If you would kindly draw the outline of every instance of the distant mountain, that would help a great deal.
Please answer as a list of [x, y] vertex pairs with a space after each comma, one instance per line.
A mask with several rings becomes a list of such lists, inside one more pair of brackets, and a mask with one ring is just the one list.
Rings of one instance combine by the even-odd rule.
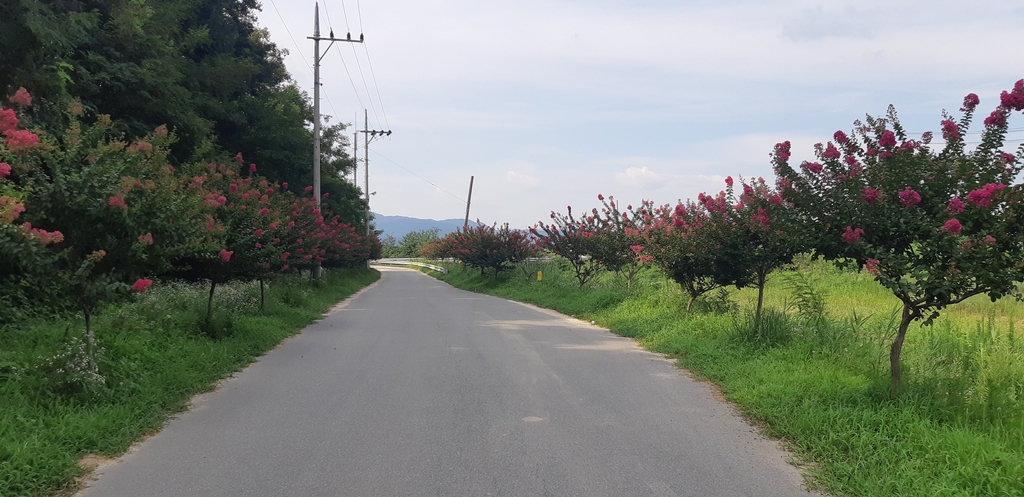
[[[455, 231], [463, 226], [463, 219], [453, 219], [441, 220], [423, 219], [401, 216], [387, 216], [374, 213], [374, 224], [377, 230], [382, 230], [383, 234], [380, 238], [390, 235], [399, 240], [409, 232], [427, 230], [436, 228], [440, 230], [439, 236], [443, 236], [448, 233]], [[475, 221], [470, 221], [471, 226]]]

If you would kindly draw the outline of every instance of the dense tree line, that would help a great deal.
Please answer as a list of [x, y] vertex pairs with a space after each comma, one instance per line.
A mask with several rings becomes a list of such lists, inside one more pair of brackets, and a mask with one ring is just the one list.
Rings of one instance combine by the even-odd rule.
[[[299, 188], [312, 182], [312, 110], [308, 96], [295, 85], [284, 67], [282, 50], [270, 42], [267, 31], [256, 26], [257, 0], [6, 0], [0, 4], [0, 94], [10, 95], [23, 86], [31, 91], [36, 103], [22, 115], [22, 124], [57, 136], [69, 125], [65, 111], [71, 105], [79, 106], [86, 115], [109, 115], [114, 129], [127, 140], [137, 139], [164, 124], [176, 137], [168, 159], [174, 165], [218, 159], [241, 151], [249, 161], [260, 164], [260, 173], [269, 180]], [[339, 178], [353, 163], [345, 152], [346, 137], [338, 123], [325, 129], [321, 160], [324, 191], [331, 192], [327, 207], [361, 230], [366, 228], [358, 189]]]

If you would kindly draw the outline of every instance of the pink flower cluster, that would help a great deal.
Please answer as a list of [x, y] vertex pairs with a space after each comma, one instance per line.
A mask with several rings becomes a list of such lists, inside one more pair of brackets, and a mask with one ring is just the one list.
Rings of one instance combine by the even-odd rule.
[[31, 223], [27, 222], [22, 225], [22, 228], [27, 238], [37, 241], [44, 245], [59, 243], [64, 240], [63, 234], [59, 231], [49, 232], [43, 229], [33, 228]]
[[4, 195], [0, 197], [0, 224], [9, 224], [19, 217], [20, 213], [24, 212], [25, 208], [19, 199]]
[[138, 239], [139, 242], [144, 245], [153, 245], [154, 241], [153, 238], [152, 233], [147, 233], [139, 236]]
[[919, 193], [918, 193], [910, 188], [912, 187], [908, 186], [898, 194], [899, 197], [904, 206], [909, 207], [920, 203], [922, 199]]
[[946, 210], [948, 214], [953, 215], [957, 215], [962, 212], [963, 212], [965, 207], [963, 202], [958, 198], [952, 198], [947, 206]]
[[815, 162], [804, 162], [801, 166], [811, 172], [816, 174], [821, 172], [823, 168], [822, 164]]
[[153, 283], [153, 279], [138, 279], [132, 286], [133, 290], [140, 293], [144, 293], [151, 287]]
[[15, 94], [9, 97], [9, 102], [27, 107], [32, 105], [32, 98], [28, 91], [24, 87], [20, 87]]
[[0, 179], [8, 177], [11, 173], [12, 167], [8, 164], [0, 161]]
[[980, 102], [978, 95], [971, 93], [966, 95], [963, 102], [963, 106], [960, 110], [964, 112], [969, 112], [973, 111]]
[[861, 199], [866, 203], [870, 205], [876, 204], [879, 198], [879, 190], [868, 187], [864, 187]]
[[974, 205], [980, 207], [991, 207], [992, 203], [992, 196], [995, 192], [1005, 188], [1006, 184], [987, 184], [983, 187], [972, 191], [967, 195], [967, 200]]
[[873, 275], [877, 275], [879, 271], [879, 261], [876, 259], [868, 259], [865, 264], [864, 268], [866, 272]]
[[941, 122], [943, 138], [948, 142], [958, 142], [962, 140], [959, 128], [957, 124], [951, 120], [942, 120]]
[[233, 251], [228, 251], [225, 249], [221, 249], [219, 253], [220, 258], [224, 262], [229, 262], [233, 253]]
[[891, 148], [896, 145], [896, 141], [894, 133], [890, 130], [885, 130], [882, 134], [878, 142], [879, 146], [887, 148]]
[[6, 144], [9, 150], [17, 152], [30, 149], [35, 147], [39, 142], [39, 138], [36, 134], [26, 130], [9, 130], [5, 132], [5, 136], [7, 137]]
[[1023, 79], [1016, 82], [1013, 89], [1009, 92], [1003, 91], [1001, 94], [1001, 106], [1007, 109], [1019, 111], [1024, 110], [1024, 79]]
[[751, 219], [759, 223], [762, 229], [766, 230], [770, 229], [771, 221], [767, 211], [763, 207], [758, 207], [757, 213]]
[[827, 159], [838, 159], [841, 155], [838, 149], [830, 142], [827, 145], [823, 155]]
[[953, 218], [946, 221], [940, 231], [951, 234], [955, 236], [960, 234], [963, 227], [961, 223], [958, 219]]
[[790, 149], [791, 151], [791, 144], [788, 140], [775, 145], [774, 149], [774, 153], [777, 158], [782, 161], [787, 161], [791, 156]]
[[852, 245], [858, 242], [865, 232], [862, 228], [852, 228], [851, 226], [847, 226], [844, 233], [841, 236], [846, 243]]

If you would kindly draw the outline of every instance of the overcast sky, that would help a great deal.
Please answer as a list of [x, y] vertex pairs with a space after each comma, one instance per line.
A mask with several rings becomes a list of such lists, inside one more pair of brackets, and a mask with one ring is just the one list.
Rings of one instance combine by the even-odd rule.
[[[723, 189], [724, 176], [771, 177], [769, 153], [776, 142], [791, 140], [796, 160], [812, 158], [813, 143], [827, 141], [837, 129], [849, 131], [855, 119], [881, 114], [893, 103], [909, 132], [937, 131], [942, 109], [957, 113], [964, 95], [973, 91], [981, 97], [980, 114], [987, 115], [998, 103], [999, 93], [1024, 76], [1024, 4], [1018, 0], [837, 2], [720, 0], [715, 2], [619, 0], [564, 1], [408, 0], [320, 1], [321, 35], [365, 34], [365, 45], [339, 43], [322, 57], [323, 111], [337, 121], [363, 126], [363, 107], [369, 108], [370, 129], [392, 129], [393, 135], [370, 143], [371, 209], [382, 214], [438, 219], [463, 218], [470, 175], [475, 176], [471, 218], [526, 227], [547, 218], [551, 211], [597, 207], [599, 193], [631, 204], [647, 198], [661, 205]], [[312, 96], [313, 0], [264, 0], [259, 22], [278, 46], [290, 51], [285, 61], [295, 81]], [[1011, 117], [1010, 130], [1024, 130], [1024, 115]], [[1011, 132], [1016, 148], [1024, 132]]]

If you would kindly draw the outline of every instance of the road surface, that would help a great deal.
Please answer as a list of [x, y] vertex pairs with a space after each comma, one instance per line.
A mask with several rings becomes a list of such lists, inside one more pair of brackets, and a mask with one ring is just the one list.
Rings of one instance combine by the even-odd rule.
[[602, 329], [547, 310], [458, 290], [413, 270], [383, 267], [381, 280], [211, 392], [197, 397], [191, 410], [170, 421], [164, 430], [138, 445], [118, 461], [102, 466], [82, 497], [239, 496], [808, 496], [798, 470], [786, 462], [788, 455], [737, 416], [707, 385], [692, 381], [668, 361]]

